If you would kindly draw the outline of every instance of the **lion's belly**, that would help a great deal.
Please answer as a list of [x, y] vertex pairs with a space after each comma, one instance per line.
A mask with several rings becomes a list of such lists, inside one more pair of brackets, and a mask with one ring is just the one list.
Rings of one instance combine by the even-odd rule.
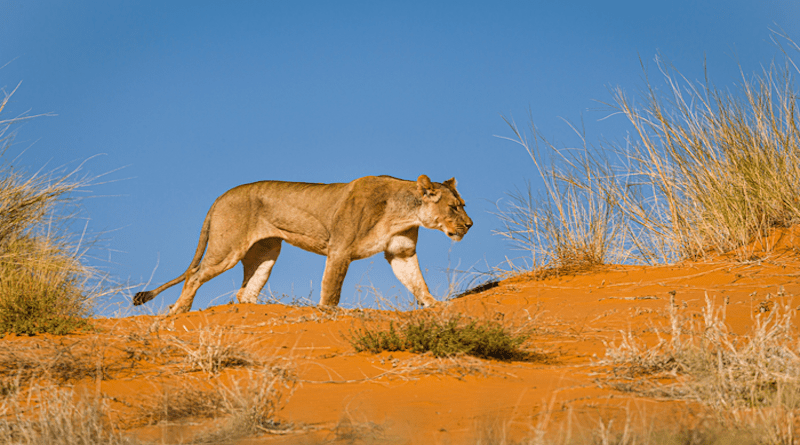
[[330, 236], [329, 232], [316, 216], [312, 214], [287, 205], [278, 205], [271, 208], [266, 211], [262, 211], [256, 223], [260, 238], [275, 237], [282, 239], [288, 243], [304, 250], [322, 255], [328, 255], [328, 244]]
[[388, 240], [386, 236], [367, 237], [357, 242], [353, 247], [350, 255], [352, 260], [357, 260], [367, 258], [379, 253], [384, 252], [386, 249]]
[[321, 240], [299, 234], [285, 234], [279, 237], [294, 246], [310, 252], [325, 256], [328, 254], [328, 248], [327, 243]]

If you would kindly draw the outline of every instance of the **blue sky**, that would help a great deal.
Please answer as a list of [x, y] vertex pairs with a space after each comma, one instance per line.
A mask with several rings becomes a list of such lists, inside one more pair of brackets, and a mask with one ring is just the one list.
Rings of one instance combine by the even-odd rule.
[[[92, 230], [107, 239], [92, 261], [118, 281], [158, 285], [182, 273], [192, 258], [203, 218], [214, 198], [235, 185], [264, 179], [342, 183], [364, 175], [386, 174], [411, 180], [424, 173], [439, 182], [454, 176], [475, 225], [461, 243], [453, 243], [441, 233], [422, 229], [417, 253], [434, 296], [446, 293], [448, 264], [483, 269], [523, 255], [491, 232], [501, 227], [492, 211], [506, 193], [536, 177], [533, 164], [521, 147], [495, 136], [511, 136], [501, 115], [526, 124], [529, 112], [543, 134], [559, 144], [577, 143], [565, 120], [585, 123], [589, 141], [624, 138], [627, 127], [620, 116], [598, 121], [609, 113], [596, 101], [610, 101], [609, 88], [620, 86], [632, 94], [644, 86], [640, 58], [651, 67], [658, 52], [691, 79], [702, 79], [704, 59], [711, 79], [720, 88], [735, 88], [741, 66], [745, 74], [756, 71], [778, 54], [769, 29], [780, 29], [800, 41], [800, 3], [793, 1], [734, 1], [394, 2], [291, 2], [67, 1], [0, 0], [0, 66], [0, 84], [8, 91], [23, 81], [4, 115], [52, 113], [58, 116], [38, 118], [19, 127], [14, 151], [26, 150], [18, 164], [30, 170], [76, 164], [96, 154], [83, 169], [92, 176], [125, 167], [104, 177], [115, 181], [93, 187], [82, 208]], [[273, 293], [317, 296], [325, 258], [286, 245], [268, 283]], [[380, 255], [353, 264], [343, 287], [342, 305], [370, 304], [356, 286], [374, 283], [385, 295], [411, 299]], [[241, 283], [240, 266], [201, 287], [194, 308], [227, 302]], [[178, 285], [148, 304], [155, 311], [178, 298]]]

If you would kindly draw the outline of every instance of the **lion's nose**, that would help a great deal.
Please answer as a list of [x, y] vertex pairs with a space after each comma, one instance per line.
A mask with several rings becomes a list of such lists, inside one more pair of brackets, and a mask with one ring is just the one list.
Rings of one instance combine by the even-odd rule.
[[468, 219], [465, 224], [468, 229], [472, 227], [473, 225], [473, 221], [470, 219]]

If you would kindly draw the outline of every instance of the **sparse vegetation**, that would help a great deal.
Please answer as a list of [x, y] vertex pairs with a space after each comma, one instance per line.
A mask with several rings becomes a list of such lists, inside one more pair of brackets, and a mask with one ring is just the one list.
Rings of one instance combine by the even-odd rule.
[[[97, 271], [83, 262], [85, 247], [68, 235], [68, 226], [76, 214], [70, 206], [72, 194], [90, 183], [90, 179], [78, 177], [79, 168], [71, 171], [60, 169], [49, 172], [24, 173], [11, 165], [3, 157], [11, 145], [13, 133], [9, 129], [23, 118], [0, 120], [0, 333], [14, 333], [20, 335], [30, 335], [44, 332], [59, 335], [88, 327], [85, 317], [91, 312], [97, 291]], [[12, 90], [0, 103], [0, 114], [13, 93]]]
[[34, 343], [22, 344], [14, 342], [0, 342], [0, 394], [10, 395], [26, 387], [32, 382], [49, 382], [56, 385], [69, 385], [84, 379], [108, 378], [128, 371], [133, 367], [133, 363], [127, 363], [118, 356], [105, 357], [104, 347], [96, 336], [79, 340], [65, 340], [41, 339]]
[[[217, 381], [203, 389], [196, 385], [166, 389], [158, 400], [145, 402], [140, 408], [138, 420], [148, 423], [176, 421], [192, 418], [228, 416], [228, 421], [221, 429], [196, 437], [192, 443], [219, 443], [253, 435], [285, 430], [290, 426], [279, 423], [273, 418], [287, 396], [291, 396], [295, 381], [291, 373], [282, 368], [268, 367], [251, 373], [242, 381], [234, 379], [227, 386]], [[0, 442], [5, 443], [41, 445], [74, 444], [81, 445], [110, 444], [134, 444], [139, 442], [124, 436], [111, 424], [106, 402], [85, 396], [78, 396], [70, 389], [48, 389], [36, 386], [22, 393], [0, 398]]]
[[[706, 404], [721, 412], [733, 409], [769, 407], [792, 410], [800, 407], [800, 358], [792, 320], [795, 311], [787, 306], [783, 307], [776, 305], [774, 310], [756, 315], [752, 334], [736, 337], [725, 324], [725, 304], [717, 308], [707, 295], [702, 324], [694, 323], [691, 317], [682, 316], [672, 300], [667, 308], [669, 316], [668, 339], [663, 338], [654, 346], [648, 347], [629, 333], [624, 334], [619, 344], [607, 342], [605, 358], [600, 363], [610, 365], [615, 378], [611, 383], [617, 388], [663, 397], [696, 400]], [[658, 383], [658, 379], [674, 379], [674, 383]]]
[[523, 359], [528, 355], [520, 348], [528, 337], [523, 334], [512, 334], [499, 323], [488, 321], [481, 321], [455, 315], [441, 320], [434, 317], [417, 316], [405, 321], [396, 329], [393, 321], [389, 323], [388, 330], [384, 328], [368, 327], [351, 332], [350, 342], [358, 352], [366, 351], [376, 353], [383, 351], [393, 351], [406, 350], [416, 353], [431, 353], [437, 357], [448, 357], [458, 355], [469, 355], [481, 358], [489, 358], [501, 360]]
[[137, 372], [146, 366], [168, 366], [188, 360], [181, 350], [164, 341], [149, 335], [143, 337], [134, 332], [127, 331], [120, 339], [112, 335], [95, 334], [76, 338], [32, 338], [24, 342], [18, 340], [0, 342], [0, 395], [12, 395], [27, 388], [32, 384], [46, 384], [71, 386], [81, 381], [112, 379], [130, 375]]

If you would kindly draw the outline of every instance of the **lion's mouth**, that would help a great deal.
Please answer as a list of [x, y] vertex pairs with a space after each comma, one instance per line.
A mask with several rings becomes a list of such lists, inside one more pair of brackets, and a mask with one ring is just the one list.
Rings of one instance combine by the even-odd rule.
[[460, 241], [464, 236], [467, 232], [447, 232], [447, 236], [456, 241]]

